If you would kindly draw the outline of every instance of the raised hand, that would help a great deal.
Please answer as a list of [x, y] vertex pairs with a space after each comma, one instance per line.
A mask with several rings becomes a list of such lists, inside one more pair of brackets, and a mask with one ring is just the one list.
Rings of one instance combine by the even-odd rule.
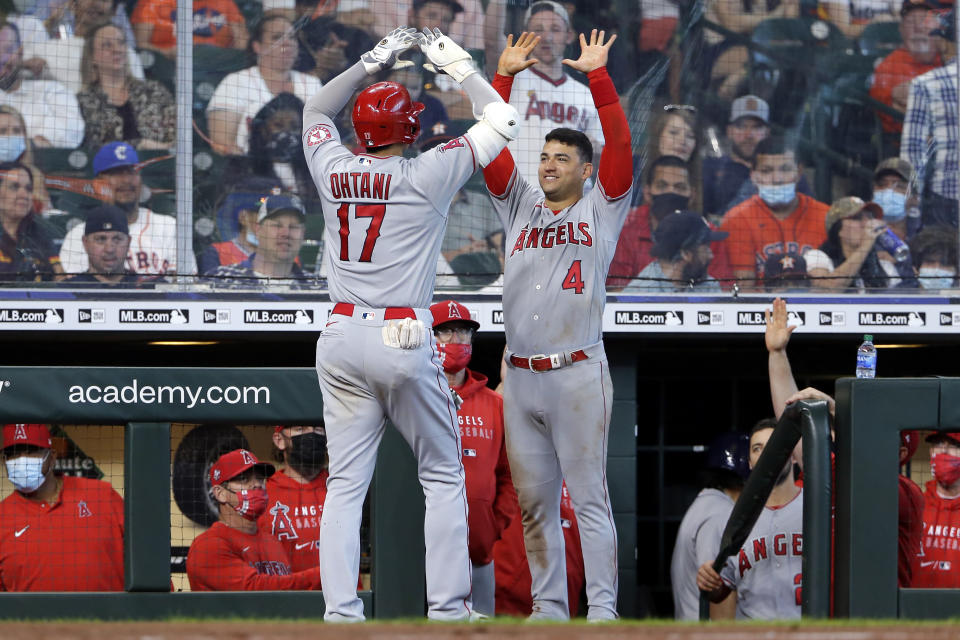
[[796, 329], [796, 325], [788, 325], [787, 321], [788, 317], [785, 301], [778, 297], [773, 302], [773, 308], [772, 315], [770, 309], [765, 309], [765, 317], [766, 325], [765, 340], [766, 346], [769, 352], [776, 352], [783, 351], [786, 347], [792, 333]]
[[533, 32], [522, 32], [514, 45], [513, 40], [513, 34], [508, 35], [506, 46], [502, 52], [498, 61], [497, 73], [503, 76], [512, 76], [539, 62], [537, 58], [527, 58], [540, 41], [540, 36], [536, 36]]
[[604, 45], [605, 31], [593, 29], [590, 37], [590, 41], [588, 45], [584, 34], [580, 34], [581, 55], [577, 60], [563, 59], [562, 63], [585, 74], [606, 65], [610, 48], [617, 37], [615, 33]]
[[414, 28], [398, 27], [385, 36], [373, 49], [361, 55], [361, 61], [367, 73], [372, 75], [384, 70], [412, 66], [413, 62], [405, 61], [398, 61], [399, 55], [422, 42], [422, 35]]
[[462, 83], [465, 78], [476, 72], [471, 56], [459, 45], [435, 27], [432, 31], [424, 27], [423, 33], [419, 34], [421, 50], [430, 62], [424, 65], [428, 70], [437, 72], [442, 71], [454, 78], [458, 83]]

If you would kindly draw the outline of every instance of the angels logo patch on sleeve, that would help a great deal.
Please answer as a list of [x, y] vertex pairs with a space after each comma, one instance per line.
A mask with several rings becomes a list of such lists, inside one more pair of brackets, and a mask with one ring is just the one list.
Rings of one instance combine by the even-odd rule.
[[307, 133], [307, 146], [316, 146], [332, 139], [332, 135], [330, 130], [327, 126], [318, 124], [309, 129]]

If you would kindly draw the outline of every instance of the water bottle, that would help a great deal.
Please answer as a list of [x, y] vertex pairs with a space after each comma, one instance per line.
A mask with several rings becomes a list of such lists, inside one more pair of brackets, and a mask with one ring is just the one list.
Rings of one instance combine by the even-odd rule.
[[888, 228], [878, 237], [876, 241], [879, 246], [888, 253], [899, 263], [907, 261], [910, 257], [909, 248], [893, 231]]
[[876, 373], [877, 353], [876, 349], [873, 343], [873, 335], [864, 335], [864, 339], [857, 351], [856, 378], [875, 378]]

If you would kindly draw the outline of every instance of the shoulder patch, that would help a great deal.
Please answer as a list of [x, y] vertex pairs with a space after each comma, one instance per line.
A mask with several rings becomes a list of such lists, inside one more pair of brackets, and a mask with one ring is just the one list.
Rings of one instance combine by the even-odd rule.
[[333, 136], [329, 128], [325, 125], [318, 124], [309, 129], [306, 136], [307, 146], [315, 146], [331, 140]]

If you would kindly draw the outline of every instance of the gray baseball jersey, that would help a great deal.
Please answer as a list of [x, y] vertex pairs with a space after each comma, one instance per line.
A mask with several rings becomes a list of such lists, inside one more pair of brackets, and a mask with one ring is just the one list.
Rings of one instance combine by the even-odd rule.
[[723, 531], [735, 502], [722, 491], [706, 487], [698, 495], [685, 514], [679, 528], [671, 562], [671, 580], [676, 620], [699, 620], [700, 591], [696, 584], [697, 571], [702, 564], [713, 561], [717, 556]]
[[629, 206], [631, 189], [617, 199], [608, 198], [600, 183], [580, 200], [557, 214], [545, 206], [542, 191], [526, 182], [515, 169], [505, 194], [492, 194], [495, 207], [506, 230], [503, 307], [506, 338], [511, 351], [521, 355], [548, 354], [575, 349], [600, 342], [602, 331], [601, 319], [606, 299], [605, 280]]
[[803, 494], [802, 489], [792, 501], [777, 508], [764, 508], [746, 541], [738, 553], [729, 557], [721, 572], [721, 577], [728, 586], [737, 591], [737, 618], [770, 620], [800, 618], [801, 611], [802, 563], [803, 534], [802, 530]]
[[303, 134], [303, 147], [310, 170], [319, 191], [324, 219], [325, 265], [331, 300], [376, 308], [395, 307], [428, 308], [432, 301], [438, 256], [446, 224], [448, 208], [454, 196], [479, 166], [469, 135], [454, 139], [414, 159], [363, 154], [355, 155], [340, 143], [340, 137], [331, 119], [320, 116]]

